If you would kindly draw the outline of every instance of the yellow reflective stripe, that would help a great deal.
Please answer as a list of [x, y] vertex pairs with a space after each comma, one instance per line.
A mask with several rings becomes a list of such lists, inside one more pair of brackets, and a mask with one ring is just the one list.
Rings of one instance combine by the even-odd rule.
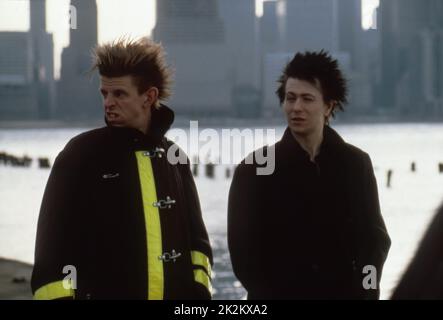
[[212, 295], [212, 288], [211, 281], [209, 277], [206, 272], [201, 269], [194, 269], [194, 279], [195, 281], [200, 283], [205, 286], [211, 295]]
[[191, 251], [191, 252], [192, 263], [195, 265], [202, 266], [206, 271], [209, 276], [210, 278], [211, 276], [211, 271], [212, 273], [211, 266], [209, 258], [206, 255], [199, 251]]
[[157, 198], [155, 182], [151, 160], [149, 157], [143, 155], [143, 151], [138, 151], [136, 152], [143, 204], [147, 241], [148, 278], [148, 300], [162, 300], [164, 295], [164, 280], [163, 261], [158, 258], [162, 255], [162, 239], [160, 217], [158, 208], [153, 206], [153, 202], [157, 202]]
[[72, 289], [69, 280], [65, 280], [66, 284], [69, 285], [70, 289], [65, 289], [63, 285], [63, 281], [52, 282], [52, 283], [43, 286], [36, 291], [33, 298], [36, 300], [51, 300], [60, 298], [73, 297], [74, 297], [74, 289]]

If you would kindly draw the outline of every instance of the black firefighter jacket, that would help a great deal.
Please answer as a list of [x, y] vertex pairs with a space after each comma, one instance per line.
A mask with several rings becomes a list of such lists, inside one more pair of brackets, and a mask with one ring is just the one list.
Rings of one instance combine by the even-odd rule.
[[[234, 273], [248, 292], [248, 299], [375, 299], [379, 297], [378, 287], [384, 262], [390, 247], [390, 240], [380, 211], [376, 181], [369, 155], [344, 141], [334, 130], [326, 125], [320, 152], [313, 163], [287, 128], [281, 141], [264, 150], [270, 155], [271, 147], [275, 150], [275, 171], [270, 175], [256, 175], [258, 164], [246, 164], [244, 160], [236, 169], [230, 191], [228, 210], [228, 241]], [[368, 264], [377, 268], [376, 289], [366, 289], [374, 287], [374, 268], [363, 270]], [[363, 281], [368, 280], [364, 288]]]
[[188, 164], [171, 165], [167, 159], [168, 146], [174, 145], [163, 136], [174, 120], [173, 112], [163, 105], [159, 110], [153, 110], [150, 131], [146, 135], [135, 129], [108, 126], [81, 134], [70, 141], [56, 159], [45, 190], [39, 217], [35, 253], [35, 263], [31, 284], [35, 299], [52, 299], [72, 297], [76, 299], [210, 299], [212, 254], [208, 237], [202, 218], [197, 191]]
[[414, 257], [406, 270], [394, 292], [391, 299], [396, 300], [443, 300], [443, 203], [434, 217], [419, 246]]

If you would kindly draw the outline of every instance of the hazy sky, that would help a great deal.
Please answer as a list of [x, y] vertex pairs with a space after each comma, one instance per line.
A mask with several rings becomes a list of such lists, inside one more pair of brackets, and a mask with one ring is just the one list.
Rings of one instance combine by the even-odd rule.
[[[155, 0], [97, 0], [98, 10], [98, 38], [99, 42], [109, 41], [122, 35], [127, 35], [135, 37], [149, 35], [155, 23]], [[62, 48], [68, 45], [69, 41], [69, 6], [70, 0], [46, 0], [47, 4], [47, 31], [53, 33], [55, 49], [55, 68], [56, 76], [58, 76], [60, 65], [60, 61]], [[29, 0], [0, 0], [0, 31], [8, 30], [13, 31], [25, 31], [29, 29]], [[363, 0], [363, 27], [367, 28], [371, 26], [372, 22], [372, 14], [374, 9], [378, 4], [379, 0]], [[263, 0], [257, 0], [257, 15], [261, 15], [261, 7], [260, 5]]]

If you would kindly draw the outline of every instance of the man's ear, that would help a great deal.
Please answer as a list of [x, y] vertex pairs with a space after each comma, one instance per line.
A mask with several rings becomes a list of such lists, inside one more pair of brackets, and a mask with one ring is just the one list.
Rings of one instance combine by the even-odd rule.
[[328, 104], [327, 102], [327, 107], [326, 116], [329, 117], [330, 117], [334, 108], [337, 103], [337, 101], [333, 100], [331, 100]]
[[144, 104], [149, 107], [150, 107], [155, 104], [158, 99], [159, 92], [158, 88], [154, 87], [150, 87], [145, 93], [145, 99]]

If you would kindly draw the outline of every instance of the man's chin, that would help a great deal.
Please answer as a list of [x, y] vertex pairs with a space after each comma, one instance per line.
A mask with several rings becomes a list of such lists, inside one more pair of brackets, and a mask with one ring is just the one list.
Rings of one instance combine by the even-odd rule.
[[124, 127], [124, 123], [115, 119], [106, 118], [108, 124], [115, 127]]
[[295, 134], [299, 135], [303, 135], [306, 134], [307, 130], [308, 129], [302, 126], [296, 125], [289, 125], [290, 130]]

